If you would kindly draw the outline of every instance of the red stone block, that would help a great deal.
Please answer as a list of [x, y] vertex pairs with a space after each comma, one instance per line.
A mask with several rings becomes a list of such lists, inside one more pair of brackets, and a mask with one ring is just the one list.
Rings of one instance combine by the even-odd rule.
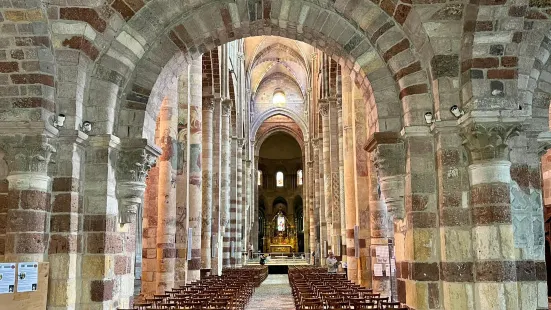
[[46, 226], [47, 216], [46, 212], [35, 211], [15, 209], [10, 209], [12, 210], [8, 210], [8, 217], [7, 215], [8, 223], [7, 230], [10, 232], [43, 232], [46, 230]]
[[26, 254], [41, 254], [45, 252], [47, 243], [49, 238], [48, 234], [40, 233], [19, 233], [15, 236], [12, 234], [7, 235], [6, 241], [7, 241], [6, 247], [6, 251], [8, 251], [8, 243], [11, 243], [12, 247], [15, 251], [9, 253]]
[[472, 62], [472, 68], [497, 68], [499, 65], [499, 58], [488, 57], [486, 58], [473, 58], [471, 64]]
[[399, 4], [395, 11], [394, 16], [395, 20], [400, 24], [403, 25], [407, 18], [411, 9], [411, 5]]
[[517, 78], [518, 73], [516, 69], [492, 69], [487, 71], [487, 78], [490, 79], [513, 79]]
[[51, 199], [50, 193], [40, 191], [32, 190], [22, 190], [21, 193], [21, 198], [20, 207], [24, 209], [28, 209], [41, 210], [50, 211]]
[[90, 290], [91, 300], [95, 302], [100, 302], [110, 300], [113, 298], [114, 280], [96, 280], [91, 282]]
[[383, 59], [387, 62], [394, 56], [410, 47], [410, 43], [408, 39], [403, 39], [403, 40], [397, 43], [388, 50], [383, 54]]
[[400, 91], [399, 99], [400, 98], [401, 99], [407, 96], [412, 95], [419, 94], [423, 94], [428, 92], [428, 88], [426, 84], [420, 84], [416, 85], [413, 85], [405, 88]]
[[48, 250], [48, 254], [66, 254], [77, 253], [78, 249], [77, 243], [79, 238], [74, 234], [66, 235], [52, 234], [50, 238], [50, 242]]
[[484, 21], [477, 21], [475, 27], [475, 31], [490, 31], [494, 30], [494, 24], [492, 21], [486, 20]]
[[121, 14], [122, 17], [127, 21], [134, 16], [134, 12], [124, 1], [120, 0], [115, 0], [111, 5], [112, 8]]
[[0, 64], [0, 73], [10, 73], [19, 71], [19, 66], [17, 62], [7, 62], [1, 61]]
[[128, 258], [125, 256], [120, 255], [115, 257], [115, 266], [114, 271], [116, 275], [123, 275], [129, 273]]
[[504, 67], [516, 67], [518, 64], [518, 58], [515, 56], [505, 56], [501, 58], [501, 65]]
[[82, 37], [73, 36], [72, 38], [64, 40], [62, 43], [63, 46], [68, 47], [74, 49], [80, 50], [86, 54], [91, 60], [96, 60], [99, 54], [99, 50], [89, 41]]
[[60, 192], [64, 191], [69, 192], [78, 192], [79, 188], [79, 180], [75, 178], [69, 177], [58, 177], [53, 179], [52, 186], [52, 191], [56, 192]]
[[75, 193], [63, 193], [61, 194], [56, 194], [53, 201], [52, 206], [52, 212], [78, 212], [79, 204], [79, 196]]
[[497, 183], [495, 184], [485, 184], [475, 185], [471, 186], [471, 202], [474, 204], [510, 204], [510, 198], [509, 185], [504, 183]]
[[103, 33], [105, 30], [107, 25], [106, 21], [101, 18], [96, 10], [90, 8], [74, 7], [64, 7], [60, 9], [60, 19], [71, 20], [83, 21], [89, 23], [96, 31]]
[[48, 75], [44, 74], [12, 74], [10, 77], [13, 83], [16, 84], [41, 84], [49, 86], [54, 87], [54, 81], [53, 76]]

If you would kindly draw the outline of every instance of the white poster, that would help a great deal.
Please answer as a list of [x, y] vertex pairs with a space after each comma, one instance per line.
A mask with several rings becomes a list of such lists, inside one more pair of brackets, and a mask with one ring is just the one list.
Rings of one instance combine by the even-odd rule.
[[38, 278], [38, 263], [34, 262], [27, 263], [18, 263], [18, 275], [17, 292], [29, 292], [37, 290]]
[[379, 277], [383, 276], [383, 265], [381, 264], [374, 264], [373, 267], [374, 276], [378, 276]]
[[386, 246], [376, 246], [376, 255], [377, 263], [381, 263], [388, 264], [389, 262], [389, 250], [388, 246], [384, 245]]
[[1, 263], [0, 266], [0, 294], [13, 293], [14, 293], [15, 285], [15, 279], [16, 267], [15, 263]]

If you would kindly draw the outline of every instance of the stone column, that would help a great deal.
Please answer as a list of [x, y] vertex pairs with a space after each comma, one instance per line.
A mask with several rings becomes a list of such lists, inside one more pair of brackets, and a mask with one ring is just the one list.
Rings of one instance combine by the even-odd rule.
[[244, 207], [243, 198], [243, 182], [242, 178], [243, 170], [243, 148], [244, 140], [241, 138], [237, 140], [236, 149], [237, 153], [236, 160], [236, 192], [235, 213], [234, 254], [234, 259], [235, 261], [233, 265], [237, 267], [242, 267], [242, 257], [241, 253], [242, 247], [242, 223], [243, 205]]
[[342, 241], [341, 236], [341, 211], [340, 172], [340, 157], [339, 150], [341, 147], [339, 143], [339, 135], [342, 135], [339, 124], [339, 111], [341, 108], [340, 102], [338, 102], [336, 98], [329, 99], [330, 109], [329, 125], [331, 141], [330, 142], [330, 149], [331, 181], [330, 187], [331, 191], [331, 220], [332, 224], [331, 229], [331, 243], [332, 250], [337, 257], [346, 254], [341, 252]]
[[[472, 249], [473, 239], [471, 234], [472, 226], [471, 209], [468, 205], [469, 185], [467, 170], [468, 162], [464, 155], [464, 149], [457, 120], [436, 122], [432, 126], [432, 131], [435, 137], [438, 196], [437, 200], [439, 216], [441, 271], [441, 291], [433, 283], [428, 303], [430, 308], [434, 309], [439, 306], [445, 309], [464, 309], [472, 307], [473, 286], [472, 284], [473, 276], [470, 272], [472, 268]], [[420, 209], [424, 208], [430, 202], [425, 199], [414, 199], [411, 206]]]
[[341, 253], [343, 262], [348, 262], [346, 247], [346, 222], [345, 224], [346, 216], [345, 198], [344, 179], [344, 142], [343, 113], [342, 100], [337, 100], [338, 126], [338, 139], [339, 161], [339, 190], [340, 228], [341, 228], [340, 233]]
[[[252, 212], [252, 222], [251, 237], [254, 251], [263, 250], [258, 247], [259, 243], [258, 238], [259, 234], [258, 213], [259, 215], [258, 206], [259, 193], [258, 186], [258, 164], [259, 160], [258, 156], [255, 155], [253, 164], [254, 170], [252, 170], [253, 176], [252, 188], [253, 190], [253, 198]], [[250, 142], [254, 145], [254, 141]]]
[[343, 183], [345, 192], [344, 194], [346, 213], [345, 211], [346, 243], [346, 247], [348, 270], [348, 279], [358, 284], [358, 262], [355, 242], [354, 235], [355, 228], [358, 224], [356, 216], [356, 198], [355, 163], [355, 148], [353, 128], [354, 116], [352, 103], [350, 99], [351, 92], [350, 77], [343, 79], [343, 105], [343, 158], [348, 158], [344, 163], [344, 179]]
[[[404, 182], [406, 170], [405, 148], [399, 134], [394, 132], [379, 132], [373, 134], [367, 142], [366, 151], [371, 152], [376, 181], [372, 180], [373, 187], [378, 183], [378, 191], [372, 190], [372, 211], [376, 217], [374, 225], [379, 230], [371, 235], [379, 244], [384, 245], [383, 238], [393, 237], [394, 247], [394, 255], [396, 263], [396, 271], [392, 272], [392, 276], [389, 281], [388, 277], [376, 279], [383, 291], [387, 284], [391, 285], [396, 296], [400, 302], [406, 303], [406, 283], [410, 283], [414, 287], [415, 283], [407, 282], [410, 278], [408, 273], [409, 265], [407, 254], [414, 252], [409, 248], [403, 232], [406, 228], [404, 220], [405, 213], [404, 202]], [[425, 249], [419, 244], [416, 249]], [[417, 251], [418, 256], [422, 253]], [[396, 282], [395, 278], [399, 278]]]
[[[146, 281], [153, 284], [149, 286], [140, 284], [140, 288], [151, 289], [151, 294], [155, 293], [155, 284], [154, 277], [156, 270], [151, 273], [152, 278], [143, 279], [142, 257], [149, 257], [142, 249], [135, 249], [137, 243], [141, 244], [142, 239], [137, 242], [134, 238], [142, 235], [137, 232], [137, 228], [142, 227], [139, 222], [146, 221], [143, 217], [144, 195], [146, 188], [146, 179], [151, 168], [155, 163], [162, 151], [155, 146], [149, 145], [147, 139], [126, 139], [121, 142], [121, 146], [118, 156], [116, 175], [117, 180], [116, 193], [119, 215], [119, 223], [125, 227], [122, 237], [126, 239], [125, 246], [126, 255], [119, 255], [115, 257], [114, 273], [126, 279], [127, 283], [131, 283], [135, 275], [131, 272], [137, 268], [142, 270], [139, 275], [142, 281]], [[90, 215], [89, 219], [85, 221], [85, 226], [95, 227], [96, 230], [99, 224], [101, 228], [102, 218]], [[124, 285], [126, 292], [122, 293], [131, 300], [135, 293], [135, 288]], [[116, 224], [111, 220], [107, 220], [104, 225], [106, 231], [111, 231]], [[89, 261], [83, 261], [83, 268], [87, 271]], [[140, 260], [136, 259], [136, 265], [134, 252], [140, 253]], [[156, 266], [155, 256], [153, 255], [152, 267]], [[120, 302], [121, 306], [126, 303]]]
[[176, 106], [171, 104], [166, 97], [160, 109], [158, 124], [158, 140], [156, 144], [161, 146], [162, 153], [157, 164], [159, 168], [157, 199], [157, 216], [156, 249], [157, 269], [155, 281], [156, 283], [156, 293], [161, 294], [173, 288], [175, 279], [176, 249], [175, 245], [176, 235], [176, 167], [172, 165], [173, 159], [177, 156], [175, 147], [175, 142], [177, 138], [178, 115]]
[[326, 225], [326, 234], [323, 239], [327, 241], [327, 248], [324, 255], [333, 250], [332, 245], [332, 237], [333, 233], [332, 226], [332, 183], [331, 160], [331, 129], [329, 115], [330, 106], [328, 100], [319, 100], [319, 112], [322, 117], [322, 137], [323, 135], [322, 154], [319, 156], [324, 159], [322, 160], [323, 168], [320, 172], [320, 176], [323, 177], [324, 216]]
[[237, 152], [238, 154], [237, 148], [238, 140], [236, 136], [231, 138], [230, 173], [230, 210], [229, 225], [224, 236], [225, 243], [224, 250], [224, 267], [235, 267], [236, 259], [235, 261], [236, 230], [237, 218], [236, 220], [237, 200]]
[[213, 224], [213, 170], [213, 122], [214, 102], [212, 97], [205, 97], [203, 101], [202, 110], [202, 170], [203, 174], [202, 185], [202, 217], [201, 240], [201, 268], [209, 270], [211, 269], [212, 246], [211, 242], [212, 234], [211, 232]]
[[[308, 224], [310, 234], [309, 241], [309, 253], [316, 251], [316, 245], [319, 241], [317, 240], [316, 233], [316, 229], [317, 219], [314, 209], [319, 207], [315, 202], [315, 189], [314, 166], [314, 160], [307, 162], [308, 183], [308, 187], [309, 203], [308, 207], [309, 217], [309, 226]], [[311, 256], [310, 264], [315, 264]]]
[[202, 56], [191, 62], [189, 72], [189, 86], [188, 131], [188, 184], [188, 207], [189, 211], [188, 218], [188, 234], [191, 229], [192, 239], [191, 249], [191, 258], [188, 257], [188, 282], [192, 282], [200, 279], [201, 259], [202, 217], [202, 141]]
[[[231, 150], [231, 143], [230, 136], [231, 132], [230, 121], [232, 102], [230, 99], [224, 99], [221, 103], [221, 137], [220, 141], [221, 147], [220, 157], [221, 161], [220, 172], [220, 205], [221, 221], [220, 233], [224, 236], [223, 253], [223, 266], [229, 266], [230, 262], [230, 246], [229, 242], [230, 226], [230, 194], [231, 176], [230, 172]], [[227, 235], [229, 239], [225, 239]]]
[[[81, 281], [78, 263], [82, 253], [82, 247], [78, 247], [79, 242], [80, 224], [83, 218], [79, 216], [79, 209], [82, 205], [81, 201], [83, 190], [80, 182], [84, 177], [85, 148], [88, 136], [80, 131], [64, 130], [59, 132], [56, 163], [57, 167], [56, 177], [52, 181], [52, 199], [50, 219], [50, 236], [48, 254], [48, 259], [50, 263], [49, 286], [57, 289], [48, 289], [48, 309], [67, 309], [76, 308], [77, 284]], [[132, 262], [122, 258], [126, 265], [118, 270], [121, 274], [130, 273], [130, 268], [126, 268]], [[129, 257], [132, 261], [135, 257]]]
[[[393, 238], [393, 223], [387, 213], [387, 207], [380, 192], [379, 181], [373, 160], [369, 160], [369, 199], [370, 239], [370, 251], [371, 270], [374, 270], [374, 265], [380, 263], [377, 259], [377, 249], [384, 247], [388, 248], [388, 242], [389, 238]], [[391, 292], [390, 281], [390, 274], [385, 274], [382, 276], [377, 276], [372, 272], [372, 287], [375, 292], [379, 293], [383, 296], [390, 296]], [[383, 259], [386, 259], [389, 264], [391, 259], [388, 256]]]
[[48, 175], [48, 166], [52, 156], [56, 151], [52, 138], [43, 135], [35, 136], [19, 136], [2, 138], [3, 148], [6, 152], [5, 159], [9, 168], [9, 174], [7, 178], [9, 184], [7, 202], [6, 240], [5, 247], [5, 261], [24, 262], [40, 261], [47, 261], [48, 229], [48, 223], [51, 195], [50, 191], [51, 179]]
[[213, 161], [212, 194], [213, 198], [212, 217], [212, 244], [212, 275], [221, 275], [222, 269], [222, 242], [221, 236], [223, 235], [222, 222], [221, 222], [224, 210], [221, 207], [221, 197], [222, 182], [220, 177], [221, 169], [221, 131], [221, 102], [220, 98], [214, 98], [213, 129]]
[[[318, 214], [319, 222], [319, 250], [318, 252], [319, 262], [323, 267], [325, 264], [325, 260], [328, 251], [327, 226], [325, 214], [325, 203], [324, 180], [324, 169], [323, 150], [315, 151], [315, 159], [316, 165], [317, 171], [316, 169], [317, 188], [319, 200], [319, 216]], [[318, 148], [323, 145], [323, 141], [320, 137], [317, 142]]]
[[472, 220], [473, 256], [472, 273], [474, 277], [474, 294], [472, 302], [475, 309], [545, 309], [535, 304], [534, 295], [527, 291], [535, 289], [521, 282], [534, 276], [536, 268], [533, 263], [529, 264], [525, 261], [527, 249], [522, 249], [531, 237], [523, 227], [531, 227], [530, 223], [522, 223], [527, 219], [526, 208], [527, 204], [512, 182], [511, 177], [509, 154], [509, 139], [519, 134], [520, 128], [519, 124], [497, 123], [479, 123], [475, 120], [468, 119], [461, 124], [464, 143], [469, 155], [470, 204], [472, 209]]

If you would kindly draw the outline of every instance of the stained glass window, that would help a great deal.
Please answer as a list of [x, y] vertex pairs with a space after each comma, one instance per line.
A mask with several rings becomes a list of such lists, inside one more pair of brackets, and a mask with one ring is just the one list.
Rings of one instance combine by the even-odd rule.
[[279, 187], [283, 187], [284, 185], [284, 177], [283, 172], [277, 172], [276, 175], [276, 186]]
[[277, 219], [277, 225], [278, 231], [282, 232], [285, 231], [285, 217], [280, 214]]

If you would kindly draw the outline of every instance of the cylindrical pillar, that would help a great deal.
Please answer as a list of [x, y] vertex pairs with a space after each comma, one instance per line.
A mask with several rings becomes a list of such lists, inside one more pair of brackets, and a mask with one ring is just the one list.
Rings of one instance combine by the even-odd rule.
[[322, 137], [323, 135], [322, 144], [322, 154], [319, 155], [323, 158], [322, 165], [323, 168], [320, 174], [323, 179], [324, 214], [326, 225], [326, 234], [324, 238], [327, 242], [327, 247], [322, 255], [326, 256], [328, 252], [332, 250], [331, 246], [332, 244], [331, 240], [332, 232], [332, 195], [331, 186], [332, 182], [331, 163], [331, 156], [330, 147], [331, 137], [329, 113], [329, 102], [325, 100], [320, 100], [319, 103], [320, 107], [319, 111], [322, 118]]
[[340, 215], [339, 219], [340, 237], [341, 252], [342, 258], [343, 263], [347, 263], [346, 238], [346, 213], [345, 208], [344, 175], [344, 151], [343, 122], [342, 99], [337, 102], [338, 126], [338, 142], [339, 164], [339, 203]]
[[236, 152], [237, 150], [236, 163], [236, 179], [237, 183], [236, 186], [235, 217], [235, 231], [234, 236], [235, 240], [234, 253], [235, 267], [242, 267], [241, 255], [242, 247], [242, 228], [243, 200], [243, 182], [242, 178], [243, 168], [243, 139], [237, 139]]
[[203, 174], [202, 187], [202, 211], [203, 221], [201, 229], [202, 230], [201, 245], [201, 269], [211, 269], [211, 259], [212, 255], [211, 250], [211, 232], [213, 224], [213, 219], [212, 215], [213, 209], [212, 204], [213, 206], [213, 119], [214, 105], [213, 98], [208, 97], [203, 100], [202, 111], [202, 170]]
[[172, 167], [173, 156], [177, 156], [173, 149], [173, 145], [172, 141], [176, 139], [177, 133], [177, 109], [175, 105], [171, 104], [169, 99], [165, 98], [161, 106], [161, 110], [159, 114], [158, 129], [159, 138], [157, 143], [162, 149], [162, 153], [157, 164], [158, 168], [157, 213], [156, 242], [157, 246], [156, 251], [157, 266], [156, 279], [156, 292], [162, 295], [166, 290], [170, 290], [174, 287], [175, 275], [175, 263], [176, 253], [175, 246], [176, 224], [174, 220], [176, 217], [176, 188], [173, 186], [176, 174], [176, 167]]
[[188, 123], [188, 182], [188, 201], [189, 211], [188, 218], [189, 222], [188, 231], [193, 235], [187, 239], [192, 241], [191, 248], [191, 257], [188, 257], [188, 282], [192, 282], [200, 279], [201, 259], [202, 217], [202, 165], [201, 161], [202, 157], [202, 58], [201, 56], [196, 59], [192, 60], [189, 69], [189, 94]]
[[212, 194], [212, 199], [213, 203], [212, 210], [212, 224], [211, 235], [212, 248], [211, 275], [221, 275], [222, 269], [222, 246], [221, 237], [224, 231], [221, 226], [223, 225], [222, 218], [224, 210], [221, 207], [221, 197], [222, 181], [220, 177], [221, 169], [221, 119], [221, 102], [220, 98], [214, 98], [213, 105], [214, 105], [213, 120], [213, 136], [212, 151], [213, 155]]
[[223, 241], [223, 257], [222, 262], [223, 266], [229, 266], [230, 262], [230, 242], [229, 238], [230, 230], [230, 193], [231, 177], [230, 172], [231, 150], [231, 141], [230, 137], [231, 131], [230, 122], [232, 102], [230, 99], [224, 99], [221, 103], [221, 125], [220, 138], [221, 150], [220, 157], [221, 161], [220, 172], [220, 200], [221, 226], [220, 233], [224, 236]]

